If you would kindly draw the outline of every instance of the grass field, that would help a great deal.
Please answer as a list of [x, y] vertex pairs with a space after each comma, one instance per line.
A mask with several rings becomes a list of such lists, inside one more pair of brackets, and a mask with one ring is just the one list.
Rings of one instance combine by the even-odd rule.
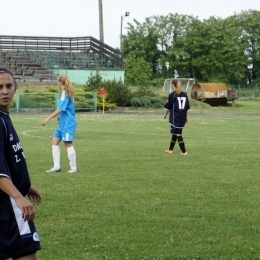
[[[52, 120], [45, 128], [41, 126], [42, 115], [10, 114], [19, 135], [25, 153], [33, 184], [41, 190], [43, 197], [42, 205], [36, 206], [37, 215], [35, 221], [41, 240], [42, 250], [38, 252], [38, 260], [100, 260], [104, 259], [119, 260], [126, 260], [224, 259], [260, 259], [259, 235], [260, 231], [260, 213], [259, 138], [260, 118], [254, 114], [260, 103], [248, 102], [247, 106], [241, 101], [239, 108], [227, 108], [222, 110], [223, 114], [213, 114], [205, 108], [206, 114], [190, 113], [189, 122], [184, 129], [183, 135], [188, 153], [186, 157], [178, 155], [180, 151], [177, 143], [172, 155], [163, 154], [170, 141], [169, 126], [163, 115], [155, 114], [77, 114], [78, 126], [75, 143], [79, 173], [73, 174], [66, 173], [69, 167], [65, 150], [61, 144], [62, 173], [45, 173], [46, 169], [52, 167], [50, 137], [56, 125], [56, 120]], [[244, 113], [240, 116], [236, 109]], [[234, 111], [234, 115], [230, 115], [230, 111]]]

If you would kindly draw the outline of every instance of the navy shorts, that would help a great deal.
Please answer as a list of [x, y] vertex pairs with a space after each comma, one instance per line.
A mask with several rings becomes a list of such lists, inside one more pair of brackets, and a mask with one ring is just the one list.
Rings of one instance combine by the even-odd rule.
[[177, 128], [171, 125], [171, 134], [182, 134], [182, 132], [183, 128]]
[[0, 256], [0, 260], [5, 260], [9, 258], [13, 258], [13, 259], [32, 254], [41, 249], [40, 246], [40, 241], [33, 221], [28, 222], [23, 220], [22, 215], [20, 210], [13, 199], [8, 196], [0, 196]]

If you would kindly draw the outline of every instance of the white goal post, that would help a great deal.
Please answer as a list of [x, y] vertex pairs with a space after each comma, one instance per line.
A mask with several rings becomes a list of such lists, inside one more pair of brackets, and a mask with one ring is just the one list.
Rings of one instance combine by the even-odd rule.
[[169, 78], [165, 80], [163, 87], [163, 92], [170, 93], [172, 92], [172, 80], [176, 79], [181, 81], [182, 89], [184, 91], [187, 93], [191, 91], [191, 89], [195, 83], [195, 79], [193, 78]]

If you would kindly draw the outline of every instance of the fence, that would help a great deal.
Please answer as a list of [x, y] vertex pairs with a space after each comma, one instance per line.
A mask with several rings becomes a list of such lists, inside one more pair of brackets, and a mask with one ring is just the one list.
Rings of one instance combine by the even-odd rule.
[[235, 87], [237, 93], [237, 97], [238, 99], [243, 98], [252, 98], [256, 99], [260, 98], [260, 95], [259, 88], [258, 84], [248, 85], [241, 85], [239, 84], [234, 86], [234, 89]]
[[[17, 113], [21, 110], [52, 110], [56, 108], [58, 104], [60, 93], [47, 92], [49, 93], [16, 93], [15, 99], [13, 101], [10, 108], [12, 110], [16, 110]], [[74, 93], [74, 97], [75, 107], [76, 111], [83, 111], [87, 110], [92, 111], [97, 111], [97, 94], [90, 92], [84, 92], [82, 93]]]

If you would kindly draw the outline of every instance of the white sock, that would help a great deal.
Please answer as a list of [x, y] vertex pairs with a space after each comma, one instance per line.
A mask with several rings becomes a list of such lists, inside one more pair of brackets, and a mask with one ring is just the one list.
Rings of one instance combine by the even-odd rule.
[[52, 145], [52, 151], [54, 166], [54, 168], [59, 169], [60, 167], [60, 149], [59, 145]]
[[75, 150], [73, 146], [72, 146], [67, 149], [69, 162], [70, 164], [70, 168], [75, 171], [77, 171], [76, 162], [76, 154]]

